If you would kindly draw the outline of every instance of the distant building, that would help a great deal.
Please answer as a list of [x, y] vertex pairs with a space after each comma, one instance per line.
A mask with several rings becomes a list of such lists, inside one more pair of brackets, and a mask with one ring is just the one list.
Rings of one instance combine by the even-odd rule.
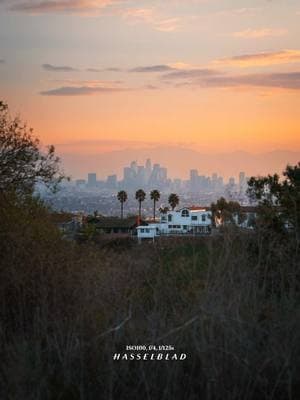
[[229, 186], [234, 187], [235, 185], [235, 181], [234, 177], [230, 177], [228, 183]]
[[148, 159], [146, 160], [145, 171], [146, 169], [145, 173], [145, 177], [147, 184], [149, 180], [152, 172], [152, 164], [150, 159]]
[[174, 178], [173, 185], [173, 191], [177, 192], [181, 191], [182, 187], [182, 180], [178, 178], [176, 178], [175, 180]]
[[76, 186], [79, 187], [84, 187], [86, 184], [86, 180], [84, 179], [77, 179], [75, 182]]
[[138, 166], [137, 173], [137, 184], [140, 185], [145, 185], [147, 183], [146, 178], [146, 171], [144, 166]]
[[91, 186], [96, 186], [97, 182], [97, 177], [96, 173], [88, 173], [88, 185]]
[[190, 191], [194, 193], [198, 191], [199, 189], [199, 181], [198, 170], [194, 169], [193, 169], [191, 170], [190, 171]]
[[116, 189], [117, 187], [117, 175], [111, 175], [107, 177], [107, 179], [106, 184], [107, 188], [112, 189]]
[[240, 194], [245, 194], [245, 193], [247, 189], [247, 179], [245, 175], [245, 172], [240, 172], [239, 175], [239, 190]]
[[135, 175], [134, 176], [134, 171], [129, 167], [125, 167], [123, 170], [123, 172], [124, 182], [128, 182], [134, 179]]
[[138, 171], [138, 166], [136, 161], [132, 161], [130, 167], [134, 172], [136, 175]]

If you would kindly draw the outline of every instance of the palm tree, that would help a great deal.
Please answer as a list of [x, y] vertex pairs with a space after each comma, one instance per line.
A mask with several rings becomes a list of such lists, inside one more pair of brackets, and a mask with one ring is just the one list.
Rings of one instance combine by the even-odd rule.
[[169, 195], [168, 201], [172, 209], [172, 212], [175, 208], [179, 203], [179, 198], [177, 194], [173, 193]]
[[157, 190], [152, 190], [150, 194], [150, 195], [151, 200], [153, 200], [153, 218], [155, 222], [156, 214], [156, 203], [160, 198], [160, 192]]
[[136, 191], [135, 198], [138, 200], [139, 204], [139, 219], [141, 219], [141, 203], [145, 200], [146, 196], [146, 193], [141, 189], [140, 189]]
[[168, 210], [169, 212], [169, 207], [165, 206], [161, 206], [159, 209], [160, 213], [165, 214], [167, 214]]
[[121, 219], [123, 219], [123, 212], [124, 204], [127, 200], [128, 197], [126, 192], [123, 190], [119, 192], [118, 191], [117, 197], [121, 204]]

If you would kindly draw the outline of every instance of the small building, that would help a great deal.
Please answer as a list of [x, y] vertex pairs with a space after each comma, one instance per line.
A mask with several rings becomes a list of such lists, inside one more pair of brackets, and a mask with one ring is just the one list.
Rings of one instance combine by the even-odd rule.
[[158, 226], [155, 224], [150, 224], [146, 226], [142, 225], [141, 224], [138, 228], [137, 226], [137, 233], [138, 239], [153, 239], [160, 234]]
[[211, 233], [212, 217], [211, 211], [205, 207], [186, 207], [179, 210], [168, 211], [160, 214], [160, 219], [158, 223], [150, 223], [146, 226], [137, 226], [137, 232], [138, 238], [141, 239], [153, 238], [157, 236], [165, 236], [188, 235], [208, 235]]
[[121, 234], [134, 235], [136, 229], [138, 225], [138, 221], [136, 217], [131, 217], [122, 219], [117, 217], [102, 217], [95, 220], [95, 225], [97, 232], [101, 233], [112, 234]]

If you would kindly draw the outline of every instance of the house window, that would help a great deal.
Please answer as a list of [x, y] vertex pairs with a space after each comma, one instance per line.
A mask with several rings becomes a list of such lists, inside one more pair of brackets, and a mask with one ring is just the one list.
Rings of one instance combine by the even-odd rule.
[[141, 233], [144, 233], [145, 229], [141, 229], [141, 231], [140, 229]]
[[145, 233], [150, 233], [150, 229], [147, 228], [145, 231], [147, 232]]
[[198, 217], [196, 216], [192, 216], [192, 220], [194, 221], [198, 220]]
[[168, 228], [171, 229], [174, 227], [172, 225], [168, 225]]
[[187, 225], [183, 225], [183, 230], [187, 230]]
[[184, 209], [181, 214], [182, 217], [189, 217], [189, 211], [186, 209]]
[[204, 213], [202, 216], [202, 222], [205, 222], [206, 220], [206, 216]]
[[170, 213], [168, 216], [168, 222], [171, 222], [172, 220], [172, 216]]

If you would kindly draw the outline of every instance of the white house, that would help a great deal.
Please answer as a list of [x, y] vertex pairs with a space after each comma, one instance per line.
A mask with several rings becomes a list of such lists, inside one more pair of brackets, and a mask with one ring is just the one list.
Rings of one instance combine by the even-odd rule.
[[145, 226], [143, 225], [137, 227], [137, 233], [138, 239], [153, 239], [157, 236], [159, 236], [159, 230], [158, 225], [160, 224], [150, 224]]
[[153, 238], [157, 236], [194, 235], [206, 235], [211, 233], [212, 214], [209, 209], [202, 207], [189, 207], [174, 211], [169, 211], [160, 214], [160, 221], [156, 223], [150, 223], [146, 226], [141, 226], [137, 227], [137, 235], [139, 239], [149, 238]]

